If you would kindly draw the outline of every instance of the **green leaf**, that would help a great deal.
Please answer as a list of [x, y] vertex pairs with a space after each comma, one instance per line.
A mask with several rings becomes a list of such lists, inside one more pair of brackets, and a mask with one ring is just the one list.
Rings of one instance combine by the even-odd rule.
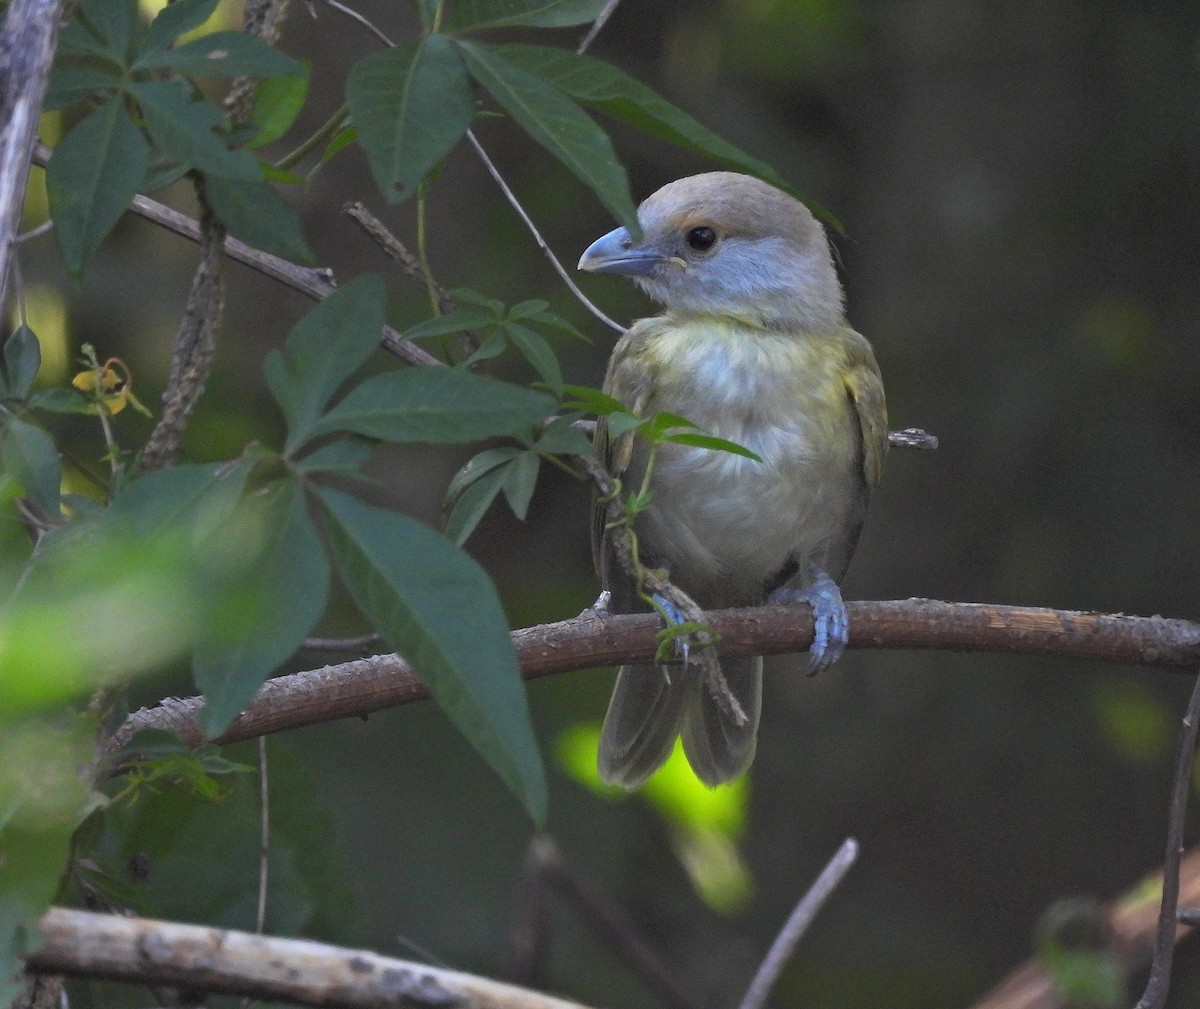
[[564, 408], [573, 409], [580, 409], [598, 416], [608, 416], [619, 413], [631, 414], [629, 410], [622, 402], [598, 389], [577, 385], [565, 384], [563, 388], [565, 393], [574, 398], [563, 403]]
[[281, 480], [243, 500], [231, 522], [211, 532], [208, 551], [225, 561], [214, 570], [213, 598], [221, 601], [217, 611], [217, 624], [224, 630], [197, 643], [193, 665], [196, 684], [205, 696], [205, 706], [199, 717], [200, 727], [209, 738], [219, 734], [237, 716], [271, 672], [296, 651], [324, 612], [330, 585], [330, 566], [308, 513], [302, 486], [297, 479]]
[[76, 281], [80, 280], [87, 261], [119, 220], [144, 180], [149, 162], [149, 149], [145, 139], [130, 117], [120, 96], [113, 96], [102, 106], [77, 124], [57, 146], [47, 168], [46, 179], [51, 214], [64, 263]]
[[0, 874], [0, 1004], [8, 1005], [21, 988], [21, 957], [41, 944], [37, 923], [58, 892], [68, 861], [75, 827], [96, 807], [97, 796], [91, 793], [76, 769], [88, 762], [91, 748], [85, 732], [76, 728], [66, 731], [38, 722], [8, 722], [0, 739], [0, 853], [4, 854]]
[[212, 463], [181, 465], [143, 475], [125, 485], [104, 513], [104, 521], [118, 523], [146, 538], [193, 523], [203, 512], [211, 525], [219, 526], [226, 522], [242, 493], [250, 468], [249, 464]]
[[527, 451], [522, 453], [506, 467], [503, 488], [505, 495], [514, 514], [519, 519], [524, 520], [535, 488], [541, 461], [535, 452]]
[[477, 481], [485, 474], [509, 462], [524, 451], [512, 446], [503, 446], [482, 451], [470, 459], [453, 477], [448, 487], [446, 495], [448, 500], [452, 500], [464, 492], [466, 488]]
[[420, 41], [373, 54], [360, 61], [350, 72], [346, 95], [357, 134], [380, 190], [389, 202], [398, 202], [413, 194], [418, 184], [465, 134], [474, 111], [474, 99], [466, 68], [458, 49], [447, 37], [434, 33]]
[[315, 258], [304, 237], [300, 221], [295, 209], [274, 187], [263, 181], [235, 179], [205, 174], [205, 193], [213, 210], [230, 232], [248, 244], [267, 252], [306, 263], [314, 262]]
[[460, 369], [467, 369], [476, 364], [500, 356], [507, 348], [508, 343], [506, 333], [502, 327], [493, 327], [477, 349], [466, 359], [455, 366]]
[[683, 432], [661, 436], [660, 441], [725, 452], [761, 462], [761, 457], [749, 449], [737, 443], [713, 436], [694, 432]]
[[547, 801], [545, 774], [530, 722], [527, 702], [503, 610], [489, 577], [473, 560], [436, 532], [410, 518], [369, 506], [340, 491], [322, 488], [316, 492], [324, 508], [329, 544], [343, 579], [360, 609], [369, 617], [391, 647], [409, 661], [451, 719], [516, 794], [537, 824], [545, 821]]
[[52, 518], [57, 517], [60, 511], [60, 492], [62, 477], [62, 465], [57, 449], [51, 436], [40, 427], [12, 417], [4, 427], [0, 440], [0, 461], [5, 469], [21, 486], [25, 492], [46, 515]]
[[509, 338], [523, 356], [538, 373], [545, 383], [556, 395], [561, 397], [563, 389], [563, 378], [557, 358], [550, 344], [539, 334], [519, 323], [506, 322], [503, 327]]
[[71, 414], [84, 414], [92, 412], [92, 404], [81, 394], [72, 388], [49, 388], [34, 393], [29, 400], [29, 405], [35, 408], [45, 410], [52, 413]]
[[451, 22], [451, 31], [461, 31], [513, 26], [556, 27], [568, 27], [593, 22], [605, 5], [605, 0], [457, 0]]
[[247, 75], [261, 78], [303, 76], [306, 68], [300, 62], [274, 48], [258, 37], [238, 31], [222, 31], [208, 34], [176, 48], [148, 52], [139, 57], [132, 69], [139, 71], [170, 68], [189, 76], [207, 76], [228, 77]]
[[81, 0], [79, 12], [93, 30], [96, 36], [103, 42], [108, 53], [124, 66], [128, 58], [132, 36], [138, 19], [136, 0]]
[[580, 103], [684, 149], [707, 156], [725, 167], [749, 173], [766, 181], [814, 207], [821, 217], [840, 228], [831, 216], [805, 199], [768, 164], [740, 150], [637, 80], [605, 62], [566, 50], [519, 44], [498, 47], [505, 59], [555, 86]]
[[414, 326], [405, 332], [405, 337], [410, 340], [434, 337], [475, 329], [480, 329], [490, 326], [497, 321], [495, 316], [484, 312], [464, 310], [432, 318]]
[[461, 547], [471, 535], [503, 487], [508, 466], [502, 466], [484, 474], [468, 486], [455, 500], [445, 524], [445, 535], [456, 545]]
[[100, 40], [95, 31], [81, 19], [77, 17], [66, 24], [60, 32], [56, 49], [58, 56], [96, 57], [116, 67], [123, 69], [125, 65], [125, 60], [109, 52], [107, 46]]
[[344, 431], [395, 443], [455, 444], [505, 436], [528, 435], [532, 427], [554, 411], [555, 401], [545, 394], [456, 369], [427, 367], [390, 371], [371, 377], [353, 389], [313, 427], [313, 435]]
[[332, 396], [347, 378], [367, 361], [377, 347], [384, 320], [385, 288], [381, 278], [368, 274], [357, 278], [326, 299], [293, 328], [282, 351], [274, 351], [267, 357], [266, 372], [269, 386], [287, 421], [288, 429], [287, 452], [291, 453], [316, 435], [313, 428]]
[[572, 427], [573, 420], [579, 415], [558, 417], [545, 427], [534, 446], [535, 450], [541, 453], [568, 455], [589, 455], [592, 451], [591, 441], [583, 432]]
[[318, 163], [309, 173], [307, 177], [310, 181], [319, 170], [323, 167], [338, 153], [346, 147], [355, 142], [357, 138], [357, 132], [352, 125], [339, 131], [327, 145]]
[[178, 37], [203, 25], [215, 11], [219, 0], [173, 0], [160, 10], [144, 33], [138, 47], [138, 59], [166, 50]]
[[306, 72], [301, 76], [274, 77], [260, 82], [255, 91], [250, 120], [258, 128], [258, 132], [248, 146], [253, 149], [264, 146], [280, 138], [291, 128], [304, 105], [311, 77], [311, 61], [302, 61]]
[[592, 342], [586, 335], [582, 333], [563, 317], [548, 311], [541, 311], [529, 316], [530, 319], [563, 331], [587, 344]]
[[367, 441], [353, 438], [338, 438], [318, 448], [305, 456], [298, 464], [305, 473], [320, 473], [334, 475], [358, 475], [362, 467], [374, 452], [374, 445]]
[[10, 335], [4, 344], [3, 351], [4, 366], [9, 393], [15, 398], [23, 400], [28, 397], [41, 364], [40, 344], [36, 336], [28, 326], [20, 325]]
[[625, 171], [619, 162], [608, 136], [569, 98], [555, 86], [509, 61], [497, 47], [471, 42], [459, 42], [471, 73], [516, 122], [590, 187], [615, 218], [636, 236], [641, 234]]
[[129, 88], [141, 107], [149, 133], [157, 148], [181, 163], [199, 170], [209, 175], [249, 181], [260, 181], [260, 173], [254, 157], [244, 150], [230, 150], [226, 143], [215, 131], [226, 126], [225, 116], [212, 103], [194, 98], [188, 85], [181, 81], [144, 81], [132, 83]]
[[112, 73], [95, 66], [71, 63], [58, 65], [53, 68], [48, 81], [47, 89], [43, 104], [43, 111], [59, 109], [74, 105], [87, 99], [96, 92], [117, 88], [120, 79]]

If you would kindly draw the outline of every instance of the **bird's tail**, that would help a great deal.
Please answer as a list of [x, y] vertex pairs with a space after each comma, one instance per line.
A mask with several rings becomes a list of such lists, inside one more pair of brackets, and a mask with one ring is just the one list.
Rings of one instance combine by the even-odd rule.
[[743, 773], [753, 761], [761, 704], [762, 657], [742, 657], [723, 661], [722, 666], [729, 687], [747, 716], [745, 724], [738, 726], [717, 705], [695, 670], [671, 668], [669, 677], [662, 667], [647, 664], [621, 666], [601, 734], [598, 759], [599, 774], [605, 782], [629, 789], [637, 788], [668, 759], [678, 734], [683, 736], [684, 750], [697, 776], [712, 788]]

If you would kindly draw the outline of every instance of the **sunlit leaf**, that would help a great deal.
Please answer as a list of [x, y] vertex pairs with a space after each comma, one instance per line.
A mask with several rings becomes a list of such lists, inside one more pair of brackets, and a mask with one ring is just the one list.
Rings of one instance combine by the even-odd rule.
[[489, 577], [475, 562], [444, 537], [412, 519], [367, 505], [341, 492], [322, 488], [317, 493], [324, 507], [328, 539], [342, 577], [359, 607], [394, 649], [412, 664], [446, 713], [518, 797], [537, 823], [544, 822], [547, 800], [544, 770], [531, 727], [527, 703], [504, 613]]
[[415, 43], [403, 45], [368, 56], [351, 69], [346, 93], [355, 128], [381, 192], [392, 203], [413, 195], [419, 183], [463, 136], [474, 112], [474, 99], [464, 62], [454, 43], [436, 32]]
[[55, 232], [68, 271], [78, 281], [88, 259], [110, 232], [129, 205], [145, 177], [149, 161], [149, 147], [141, 132], [133, 122], [120, 96], [113, 96], [74, 127], [56, 147], [47, 168], [46, 182]]
[[459, 42], [471, 73], [513, 119], [582, 180], [621, 224], [638, 236], [640, 231], [626, 176], [607, 135], [560, 89], [508, 60], [497, 47], [473, 42]]
[[274, 77], [261, 81], [256, 88], [249, 120], [258, 128], [258, 132], [248, 146], [252, 148], [260, 147], [279, 139], [291, 128], [304, 105], [311, 77], [311, 63], [304, 61], [305, 71], [303, 75]]

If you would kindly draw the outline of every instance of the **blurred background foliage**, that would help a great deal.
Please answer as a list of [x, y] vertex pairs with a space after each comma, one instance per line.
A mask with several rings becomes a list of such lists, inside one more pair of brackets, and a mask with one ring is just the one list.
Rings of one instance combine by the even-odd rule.
[[[923, 425], [942, 439], [936, 454], [894, 452], [845, 590], [848, 599], [924, 596], [1194, 617], [1200, 607], [1200, 243], [1200, 7], [1166, 0], [860, 0], [626, 0], [592, 49], [776, 169], [845, 224], [836, 242], [853, 323], [874, 342], [886, 380], [893, 427]], [[1187, 685], [1179, 675], [999, 656], [851, 652], [831, 673], [810, 681], [793, 658], [771, 662], [757, 763], [747, 781], [700, 808], [667, 784], [627, 798], [596, 790], [585, 751], [607, 701], [611, 671], [577, 672], [530, 685], [534, 718], [551, 766], [551, 832], [576, 870], [626, 908], [701, 1005], [731, 1007], [788, 910], [847, 834], [861, 841], [861, 858], [785, 973], [776, 1004], [862, 1008], [966, 1005], [1033, 951], [1035, 922], [1052, 901], [1080, 894], [1110, 900], [1162, 859], [1171, 751]], [[405, 956], [412, 943], [463, 969], [502, 975], [514, 893], [531, 828], [509, 794], [432, 705], [417, 705], [270, 740], [280, 863], [269, 923]], [[82, 342], [128, 363], [140, 398], [155, 405], [195, 259], [194, 247], [129, 215], [73, 288], [50, 238], [22, 250], [29, 322], [43, 342], [42, 383], [66, 383]], [[543, 297], [595, 342], [560, 341], [566, 381], [599, 385], [613, 336], [571, 301], [466, 144], [458, 146], [429, 190], [430, 260], [437, 277], [511, 302]], [[467, 545], [499, 583], [513, 627], [573, 616], [594, 597], [586, 489], [546, 466], [525, 524], [496, 508]], [[96, 844], [156, 912], [251, 927], [257, 838], [252, 788], [237, 775], [220, 810], [172, 814], [198, 845], [195, 859], [156, 862], [105, 835]], [[186, 438], [191, 460], [225, 459], [250, 439], [280, 435], [262, 378], [262, 361], [310, 304], [233, 263], [216, 375]], [[612, 223], [592, 195], [508, 122], [480, 121], [477, 132], [553, 246], [568, 263]], [[406, 241], [416, 233], [412, 205], [381, 207], [360, 150], [340, 154], [296, 200], [313, 250], [342, 280], [389, 265], [339, 209], [361, 197]], [[652, 997], [567, 906], [555, 905], [541, 983], [593, 1005], [648, 1004]], [[317, 128], [341, 102], [347, 70], [378, 43], [327, 6], [294, 4], [280, 48], [315, 64], [310, 100], [295, 137]], [[436, 522], [446, 482], [468, 454], [410, 448], [381, 454], [373, 469], [402, 509]], [[626, 130], [613, 129], [637, 197], [711, 164]], [[647, 303], [624, 284], [586, 279], [586, 291], [622, 321], [647, 313]], [[364, 0], [355, 7], [398, 39], [414, 36], [415, 16], [393, 0]], [[425, 294], [392, 273], [393, 321], [409, 325], [427, 314]], [[1173, 1005], [1193, 1004], [1200, 986], [1194, 949], [1182, 953]], [[67, 419], [60, 432], [80, 455], [98, 454], [91, 421]], [[126, 411], [119, 426], [127, 445], [145, 441], [150, 423]], [[41, 172], [33, 174], [26, 227], [45, 219]], [[245, 884], [242, 904], [211, 881], [217, 864]], [[110, 1006], [118, 996], [98, 987], [76, 997]], [[147, 701], [185, 682], [143, 684]], [[347, 612], [329, 633], [362, 630]], [[236, 27], [237, 4], [222, 4], [218, 17]]]

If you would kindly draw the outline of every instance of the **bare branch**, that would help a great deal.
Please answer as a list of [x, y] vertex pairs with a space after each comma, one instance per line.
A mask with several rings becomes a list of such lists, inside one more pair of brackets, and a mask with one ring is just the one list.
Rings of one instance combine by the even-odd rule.
[[1177, 922], [1180, 882], [1180, 861], [1182, 852], [1189, 786], [1200, 718], [1200, 674], [1198, 674], [1180, 732], [1172, 792], [1162, 886], [1162, 896], [1151, 969], [1146, 988], [1135, 1009], [1162, 1009], [1168, 996], [1175, 940], [1179, 926]]
[[852, 838], [847, 838], [810, 888], [800, 900], [775, 939], [751, 982], [738, 1009], [763, 1009], [771, 989], [803, 936], [828, 898], [840, 883], [857, 858], [859, 844]]
[[[851, 648], [941, 649], [1095, 659], [1190, 671], [1200, 663], [1200, 624], [1172, 619], [912, 599], [900, 601], [848, 602]], [[229, 742], [346, 717], [356, 717], [429, 697], [427, 689], [407, 663], [393, 655], [379, 655], [267, 680], [254, 699], [217, 741]], [[653, 661], [661, 622], [652, 614], [598, 617], [593, 614], [515, 631], [511, 635], [524, 678], [531, 679], [589, 667]], [[802, 652], [812, 644], [812, 618], [807, 607], [772, 607], [706, 612], [702, 621], [720, 635], [720, 653], [725, 656]], [[203, 740], [195, 722], [203, 700], [170, 698], [131, 714], [116, 734], [113, 745], [123, 745], [141, 728], [167, 729], [196, 746]]]
[[141, 469], [150, 471], [174, 465], [180, 451], [184, 429], [201, 396], [210, 373], [216, 346], [216, 335], [221, 323], [224, 307], [223, 243], [225, 238], [225, 228], [214, 215], [205, 198], [203, 181], [197, 175], [196, 186], [202, 209], [200, 261], [193, 279], [177, 337], [168, 383], [162, 397], [164, 411], [141, 455]]
[[582, 1009], [575, 1003], [465, 973], [304, 940], [282, 939], [236, 931], [51, 907], [38, 922], [46, 943], [26, 957], [26, 970], [38, 974], [62, 974], [244, 996], [341, 1009], [367, 1009], [399, 1005], [429, 1009]]
[[[305, 267], [248, 245], [234, 238], [225, 237], [224, 249], [229, 257], [318, 301], [324, 300], [337, 290], [331, 269]], [[182, 237], [195, 242], [200, 242], [201, 230], [197, 221], [148, 197], [136, 195], [129, 208], [132, 212]], [[442, 366], [443, 362], [403, 337], [393, 327], [385, 326], [381, 333], [381, 345], [389, 352], [413, 365], [428, 366]], [[40, 144], [34, 148], [33, 162], [43, 167], [47, 164], [52, 152], [48, 147]]]
[[614, 12], [621, 0], [608, 0], [594, 21], [583, 39], [577, 48], [576, 52], [581, 55], [585, 53]]
[[32, 150], [63, 11], [63, 0], [12, 0], [0, 31], [0, 306], [6, 304], [10, 268], [23, 208]]

